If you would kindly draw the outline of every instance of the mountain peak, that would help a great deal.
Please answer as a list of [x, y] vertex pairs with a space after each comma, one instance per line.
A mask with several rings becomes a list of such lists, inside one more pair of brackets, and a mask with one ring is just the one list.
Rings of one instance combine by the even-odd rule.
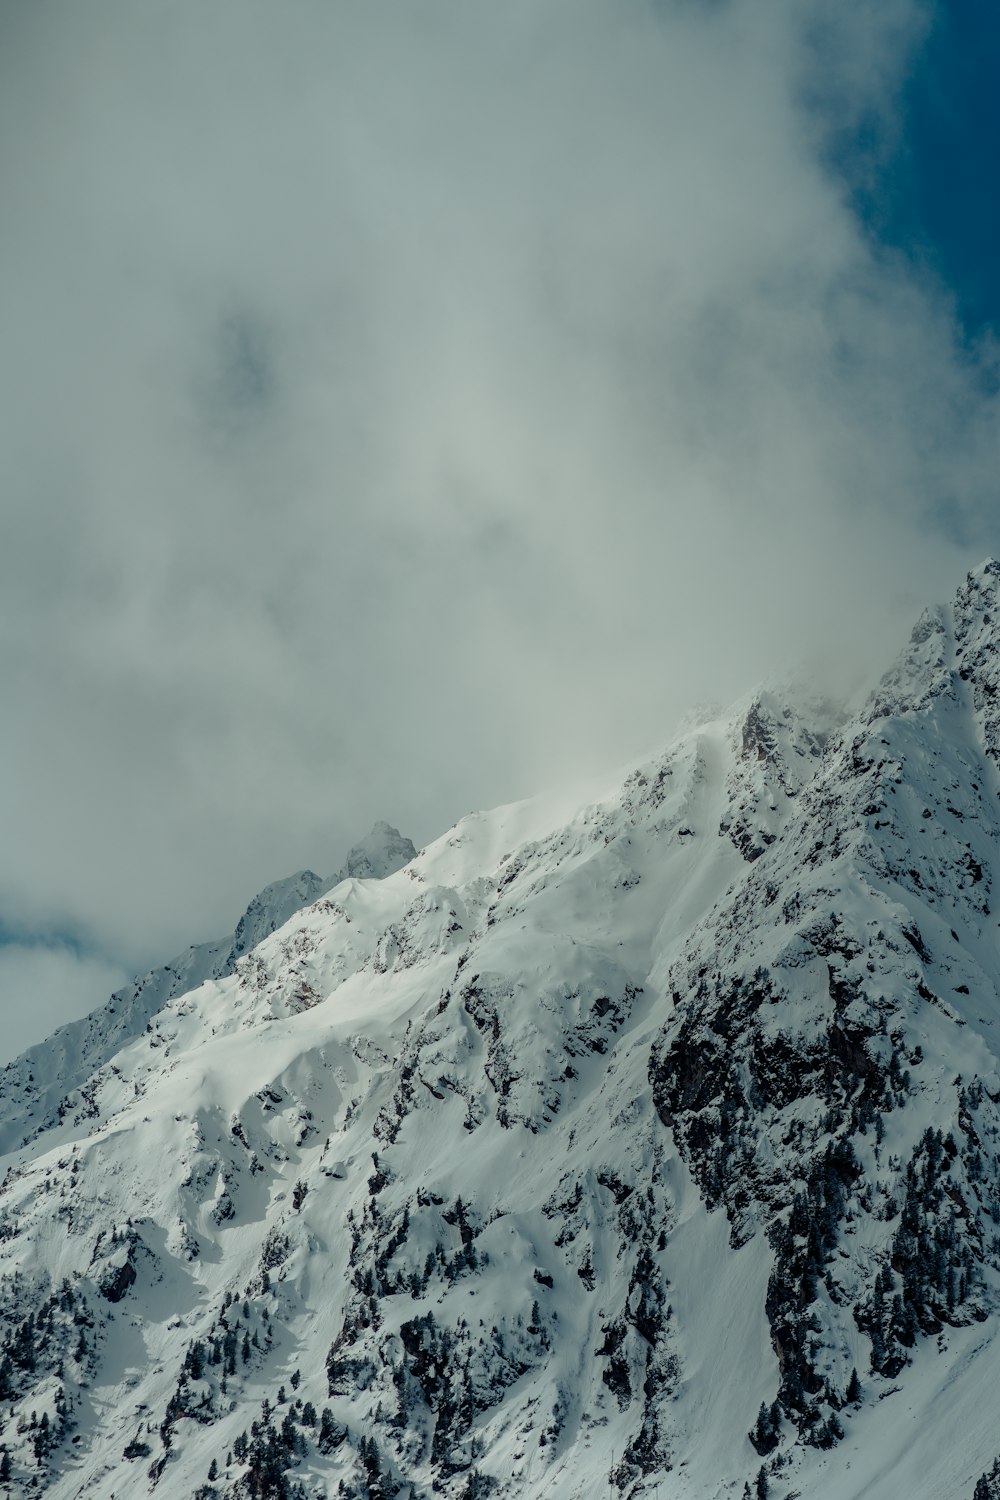
[[378, 821], [369, 835], [351, 848], [342, 869], [324, 878], [306, 869], [266, 885], [248, 904], [231, 934], [194, 945], [121, 988], [90, 1015], [64, 1025], [46, 1042], [38, 1044], [0, 1070], [0, 1151], [11, 1149], [20, 1139], [47, 1127], [64, 1099], [144, 1029], [157, 1014], [174, 999], [198, 988], [207, 980], [222, 981], [235, 973], [239, 961], [326, 891], [348, 878], [378, 880], [397, 872], [415, 856], [414, 844], [386, 821]]
[[347, 878], [364, 879], [382, 879], [400, 869], [416, 856], [417, 851], [411, 840], [386, 821], [377, 821], [368, 836], [357, 843], [349, 852], [343, 869], [329, 880], [328, 885], [332, 886]]
[[987, 556], [967, 574], [967, 581], [977, 580], [989, 577], [1000, 580], [1000, 562], [991, 556]]
[[958, 634], [963, 623], [968, 627], [974, 622], [992, 623], [992, 617], [997, 611], [998, 588], [1000, 588], [1000, 562], [992, 558], [987, 558], [968, 573], [965, 579], [956, 592], [954, 604]]

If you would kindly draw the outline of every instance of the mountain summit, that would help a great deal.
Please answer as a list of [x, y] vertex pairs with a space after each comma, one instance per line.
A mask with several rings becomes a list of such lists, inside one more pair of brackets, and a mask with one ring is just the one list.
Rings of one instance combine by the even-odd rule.
[[116, 997], [69, 1042], [65, 1031], [6, 1071], [0, 1113], [8, 1147], [0, 1206], [0, 1469], [17, 1491], [71, 1499], [151, 1492], [168, 1500], [309, 1497], [573, 1497], [664, 1493], [686, 1500], [771, 1496], [822, 1500], [997, 1500], [1000, 1445], [991, 1407], [1000, 1364], [1000, 928], [993, 906], [1000, 844], [1000, 565], [990, 560], [969, 575], [950, 605], [928, 611], [857, 715], [762, 690], [574, 803], [554, 795], [467, 818], [419, 853], [381, 824], [329, 889], [306, 874], [268, 889], [212, 957]]
[[383, 878], [404, 866], [417, 853], [411, 841], [386, 822], [377, 822], [369, 835], [351, 848], [340, 870], [324, 879], [307, 869], [268, 885], [251, 900], [232, 934], [193, 946], [114, 993], [106, 1004], [92, 1014], [61, 1027], [48, 1041], [35, 1045], [0, 1071], [0, 1152], [10, 1149], [53, 1124], [63, 1099], [84, 1083], [125, 1045], [145, 1030], [151, 1019], [171, 999], [196, 988], [206, 980], [232, 975], [239, 959], [325, 891], [352, 877]]

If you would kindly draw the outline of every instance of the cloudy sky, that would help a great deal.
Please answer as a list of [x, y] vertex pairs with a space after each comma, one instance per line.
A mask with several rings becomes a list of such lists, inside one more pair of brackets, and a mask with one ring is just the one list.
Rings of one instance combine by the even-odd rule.
[[6, 731], [0, 738], [0, 1007], [5, 1055], [100, 1001], [124, 975], [229, 928], [259, 885], [304, 865], [326, 872], [377, 817], [426, 842], [460, 815], [656, 746], [693, 699], [730, 700], [801, 652], [849, 679], [887, 660], [923, 603], [950, 595], [965, 568], [999, 547], [997, 102], [1000, 25], [984, 5], [901, 0], [437, 0], [263, 3], [0, 3], [0, 454], [0, 662]]

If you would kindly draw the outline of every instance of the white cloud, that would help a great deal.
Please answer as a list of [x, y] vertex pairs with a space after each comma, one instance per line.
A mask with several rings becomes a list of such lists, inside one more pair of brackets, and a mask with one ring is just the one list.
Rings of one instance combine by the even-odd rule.
[[51, 1034], [59, 1025], [87, 1014], [105, 1001], [129, 977], [120, 967], [99, 957], [79, 954], [70, 948], [23, 944], [0, 945], [0, 1014], [4, 1018], [0, 1040], [0, 1065]]
[[5, 839], [0, 887], [10, 920], [82, 930], [136, 964], [228, 927], [255, 886], [301, 863], [332, 867], [356, 834], [382, 815], [424, 840], [465, 810], [662, 739], [689, 699], [734, 695], [802, 649], [853, 664], [890, 651], [912, 615], [991, 545], [997, 414], [955, 337], [946, 300], [866, 240], [824, 155], [824, 129], [874, 112], [891, 135], [893, 90], [926, 20], [919, 4], [644, 5], [597, 0], [532, 3], [77, 8], [51, 27], [41, 6], [9, 21], [0, 114], [6, 245], [0, 287], [7, 338], [0, 390], [8, 511], [0, 570], [8, 713], [20, 732], [2, 753]]

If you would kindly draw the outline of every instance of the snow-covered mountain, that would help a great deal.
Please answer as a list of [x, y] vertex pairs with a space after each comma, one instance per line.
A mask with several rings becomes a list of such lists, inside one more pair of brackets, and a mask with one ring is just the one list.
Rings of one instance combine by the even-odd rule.
[[114, 993], [105, 1005], [89, 1015], [60, 1028], [49, 1040], [34, 1046], [0, 1070], [0, 1154], [56, 1123], [64, 1100], [80, 1088], [128, 1042], [144, 1031], [153, 1016], [170, 1000], [200, 986], [207, 978], [218, 979], [233, 973], [238, 960], [325, 891], [350, 878], [382, 878], [402, 868], [417, 853], [411, 840], [387, 823], [377, 822], [368, 836], [351, 848], [341, 868], [325, 879], [306, 869], [263, 888], [248, 905], [232, 934], [193, 946]]
[[331, 890], [309, 875], [270, 889], [213, 957], [175, 964], [5, 1071], [0, 1109], [9, 1148], [0, 1203], [0, 1470], [18, 1493], [76, 1497], [515, 1496], [671, 1495], [686, 1500], [763, 1495], [828, 1500], [997, 1500], [1000, 1436], [993, 1410], [1000, 1358], [1000, 927], [991, 905], [1000, 869], [1000, 564], [972, 572], [950, 606], [928, 612], [861, 712], [846, 718], [802, 693], [762, 691], [605, 784], [468, 817], [420, 853], [355, 864]]

